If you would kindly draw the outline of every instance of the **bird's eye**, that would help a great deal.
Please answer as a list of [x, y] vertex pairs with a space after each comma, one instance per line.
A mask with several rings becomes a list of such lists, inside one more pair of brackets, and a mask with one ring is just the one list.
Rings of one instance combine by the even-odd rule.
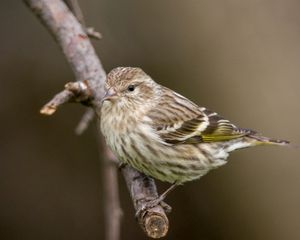
[[128, 91], [133, 92], [135, 90], [135, 86], [133, 85], [129, 85], [128, 87]]

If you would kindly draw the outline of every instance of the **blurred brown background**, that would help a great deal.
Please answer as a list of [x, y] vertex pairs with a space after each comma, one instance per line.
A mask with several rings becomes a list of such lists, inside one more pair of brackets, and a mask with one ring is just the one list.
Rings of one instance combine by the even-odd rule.
[[[93, 42], [107, 71], [116, 66], [140, 66], [159, 82], [178, 91], [201, 105], [215, 110], [240, 126], [256, 129], [268, 136], [287, 139], [299, 144], [300, 89], [300, 2], [295, 0], [257, 0], [253, 1], [221, 0], [191, 0], [185, 1], [175, 0], [145, 1], [88, 0], [80, 2], [88, 24], [93, 26], [103, 34], [103, 40]], [[0, 27], [1, 31], [0, 46], [0, 109], [1, 119], [0, 162], [0, 239], [6, 240], [23, 239], [102, 239], [104, 235], [103, 216], [103, 200], [101, 180], [101, 169], [97, 153], [95, 125], [81, 137], [75, 136], [73, 131], [85, 108], [74, 105], [66, 105], [52, 117], [39, 116], [39, 108], [74, 77], [57, 45], [46, 30], [21, 1], [0, 1]], [[300, 170], [299, 149], [267, 147], [239, 151], [231, 154], [230, 163], [195, 182], [186, 184], [170, 195], [167, 202], [174, 208], [170, 216], [171, 228], [167, 239], [249, 239], [265, 240], [300, 239]], [[135, 221], [132, 204], [122, 178], [120, 178], [121, 200], [124, 213], [122, 229], [122, 239], [147, 239]], [[160, 185], [161, 192], [167, 185]]]

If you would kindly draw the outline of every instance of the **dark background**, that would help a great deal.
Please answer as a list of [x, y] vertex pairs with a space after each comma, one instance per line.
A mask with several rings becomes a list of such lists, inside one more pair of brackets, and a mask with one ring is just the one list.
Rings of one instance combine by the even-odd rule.
[[[176, 90], [201, 105], [216, 111], [240, 126], [255, 129], [271, 137], [279, 137], [300, 144], [299, 122], [300, 54], [300, 2], [295, 0], [255, 0], [251, 1], [223, 0], [163, 0], [159, 1], [121, 0], [88, 0], [80, 2], [88, 24], [93, 26], [103, 34], [103, 40], [93, 42], [107, 71], [116, 66], [140, 66], [157, 81]], [[97, 154], [96, 131], [93, 125], [82, 137], [74, 136], [74, 129], [84, 111], [84, 107], [70, 104], [62, 108], [52, 117], [44, 117], [39, 114], [39, 109], [68, 82], [74, 80], [72, 73], [59, 48], [47, 31], [21, 1], [0, 1], [0, 112], [1, 116], [0, 165], [0, 240], [27, 239], [103, 239], [104, 234], [103, 217], [103, 202], [101, 165]], [[260, 147], [236, 152], [231, 155], [229, 164], [196, 181], [179, 188], [168, 197], [167, 201], [174, 209], [169, 217], [171, 228], [167, 239], [247, 239], [265, 240], [300, 239], [300, 172], [299, 149], [268, 147]], [[120, 178], [121, 203], [124, 211], [122, 230], [122, 239], [147, 239], [134, 219], [134, 212], [124, 181]], [[160, 185], [161, 192], [167, 185]]]

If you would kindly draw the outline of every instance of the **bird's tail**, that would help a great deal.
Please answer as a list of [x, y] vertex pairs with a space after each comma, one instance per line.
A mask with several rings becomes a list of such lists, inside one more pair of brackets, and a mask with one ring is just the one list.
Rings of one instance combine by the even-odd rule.
[[270, 145], [287, 146], [291, 146], [290, 142], [286, 140], [273, 139], [271, 138], [266, 137], [256, 134], [251, 134], [246, 137], [248, 137], [255, 140], [255, 145]]

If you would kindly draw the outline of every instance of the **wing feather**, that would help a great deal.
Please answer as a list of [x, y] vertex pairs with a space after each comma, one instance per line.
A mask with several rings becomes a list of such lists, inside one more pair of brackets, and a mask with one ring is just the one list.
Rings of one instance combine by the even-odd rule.
[[164, 88], [160, 103], [157, 107], [151, 110], [147, 115], [152, 121], [152, 125], [164, 142], [174, 144], [186, 143], [193, 144], [204, 142], [212, 142], [225, 141], [241, 137], [254, 132], [250, 130], [237, 128], [236, 126], [216, 113], [205, 108], [201, 108], [189, 100], [167, 88]]

